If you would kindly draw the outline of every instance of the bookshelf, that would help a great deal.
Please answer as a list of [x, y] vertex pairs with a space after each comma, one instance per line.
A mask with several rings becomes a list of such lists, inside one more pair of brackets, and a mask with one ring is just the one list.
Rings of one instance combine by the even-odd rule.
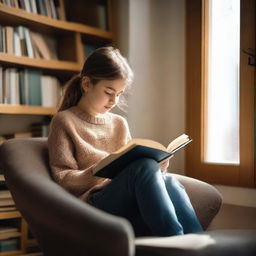
[[[40, 71], [42, 75], [55, 77], [59, 81], [61, 88], [65, 82], [80, 71], [87, 54], [93, 49], [105, 45], [109, 45], [113, 43], [114, 37], [112, 27], [112, 0], [78, 0], [74, 1], [68, 0], [64, 0], [52, 1], [58, 4], [58, 18], [54, 18], [47, 14], [39, 14], [39, 6], [35, 5], [38, 13], [32, 12], [20, 5], [21, 2], [39, 4], [45, 4], [46, 10], [52, 0], [10, 1], [0, 0], [0, 27], [12, 27], [14, 32], [16, 28], [21, 26], [31, 31], [39, 34], [43, 37], [50, 36], [56, 41], [56, 52], [57, 59], [48, 59], [41, 57], [30, 57], [16, 54], [0, 50], [0, 67], [3, 70], [9, 69], [22, 70], [33, 70]], [[14, 224], [16, 230], [5, 234], [0, 233], [0, 255], [41, 256], [43, 253], [29, 250], [29, 240], [33, 244], [35, 243], [26, 222], [17, 210], [4, 210], [2, 209], [0, 213], [0, 228], [5, 232], [4, 222]], [[15, 118], [27, 116], [50, 119], [57, 111], [56, 106], [46, 107], [41, 105], [17, 104], [12, 104], [5, 102], [2, 97], [2, 103], [0, 99], [0, 115], [2, 119], [9, 117]], [[1, 241], [7, 241], [12, 239], [17, 240], [17, 248], [12, 250], [9, 244], [1, 245]], [[5, 251], [1, 251], [4, 246], [10, 248]], [[1, 129], [0, 130], [0, 137], [3, 136]], [[6, 39], [7, 44], [11, 42]], [[8, 6], [11, 2], [13, 6]], [[21, 133], [28, 132], [22, 130]], [[85, 15], [86, 19], [81, 18]], [[4, 89], [0, 87], [3, 93]], [[35, 50], [33, 45], [33, 52]]]

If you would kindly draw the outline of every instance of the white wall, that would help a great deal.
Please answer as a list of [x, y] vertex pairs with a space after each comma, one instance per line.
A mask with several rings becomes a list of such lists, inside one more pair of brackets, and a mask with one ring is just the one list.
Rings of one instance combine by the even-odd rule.
[[[119, 7], [120, 12], [118, 16], [119, 29], [118, 32], [118, 44], [123, 54], [127, 56], [132, 67], [135, 73], [135, 80], [132, 90], [132, 94], [129, 98], [129, 106], [128, 119], [133, 137], [142, 137], [156, 139], [166, 145], [173, 138], [181, 133], [185, 132], [185, 0], [117, 0], [120, 6]], [[252, 189], [215, 185], [222, 195], [225, 203], [246, 206], [256, 207], [256, 189]], [[184, 173], [184, 154], [179, 152], [171, 162], [170, 171], [173, 172]]]
[[[141, 137], [154, 139], [166, 145], [168, 144], [170, 140], [185, 132], [185, 103], [184, 99], [185, 95], [184, 91], [185, 85], [184, 79], [185, 69], [184, 50], [185, 52], [185, 13], [184, 0], [175, 1], [157, 0], [141, 0], [139, 1], [131, 0], [129, 10], [129, 61], [135, 73], [135, 79], [129, 100], [129, 106], [128, 119], [133, 137]], [[184, 170], [184, 155], [181, 151], [171, 162], [170, 170]]]

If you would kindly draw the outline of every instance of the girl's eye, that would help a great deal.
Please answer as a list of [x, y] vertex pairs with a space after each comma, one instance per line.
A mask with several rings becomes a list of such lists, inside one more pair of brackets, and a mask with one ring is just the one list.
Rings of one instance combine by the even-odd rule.
[[106, 91], [104, 92], [108, 95], [112, 95], [113, 94]]

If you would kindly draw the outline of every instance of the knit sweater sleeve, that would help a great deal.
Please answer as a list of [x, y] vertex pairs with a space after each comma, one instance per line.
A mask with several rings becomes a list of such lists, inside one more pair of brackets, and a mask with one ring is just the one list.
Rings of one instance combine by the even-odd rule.
[[79, 170], [78, 164], [75, 158], [75, 147], [69, 134], [67, 128], [66, 130], [65, 123], [59, 118], [54, 118], [51, 123], [51, 127], [48, 139], [48, 144], [50, 163], [52, 171], [52, 175], [56, 182], [73, 194], [79, 196], [90, 188], [95, 183], [98, 178], [92, 175], [92, 171], [95, 164], [83, 170]]

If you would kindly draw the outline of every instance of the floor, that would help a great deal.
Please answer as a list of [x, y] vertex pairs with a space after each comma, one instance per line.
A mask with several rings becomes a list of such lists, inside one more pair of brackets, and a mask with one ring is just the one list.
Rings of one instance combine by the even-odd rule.
[[227, 204], [223, 204], [222, 207], [217, 215], [207, 230], [226, 229], [256, 229], [256, 208], [233, 205]]

